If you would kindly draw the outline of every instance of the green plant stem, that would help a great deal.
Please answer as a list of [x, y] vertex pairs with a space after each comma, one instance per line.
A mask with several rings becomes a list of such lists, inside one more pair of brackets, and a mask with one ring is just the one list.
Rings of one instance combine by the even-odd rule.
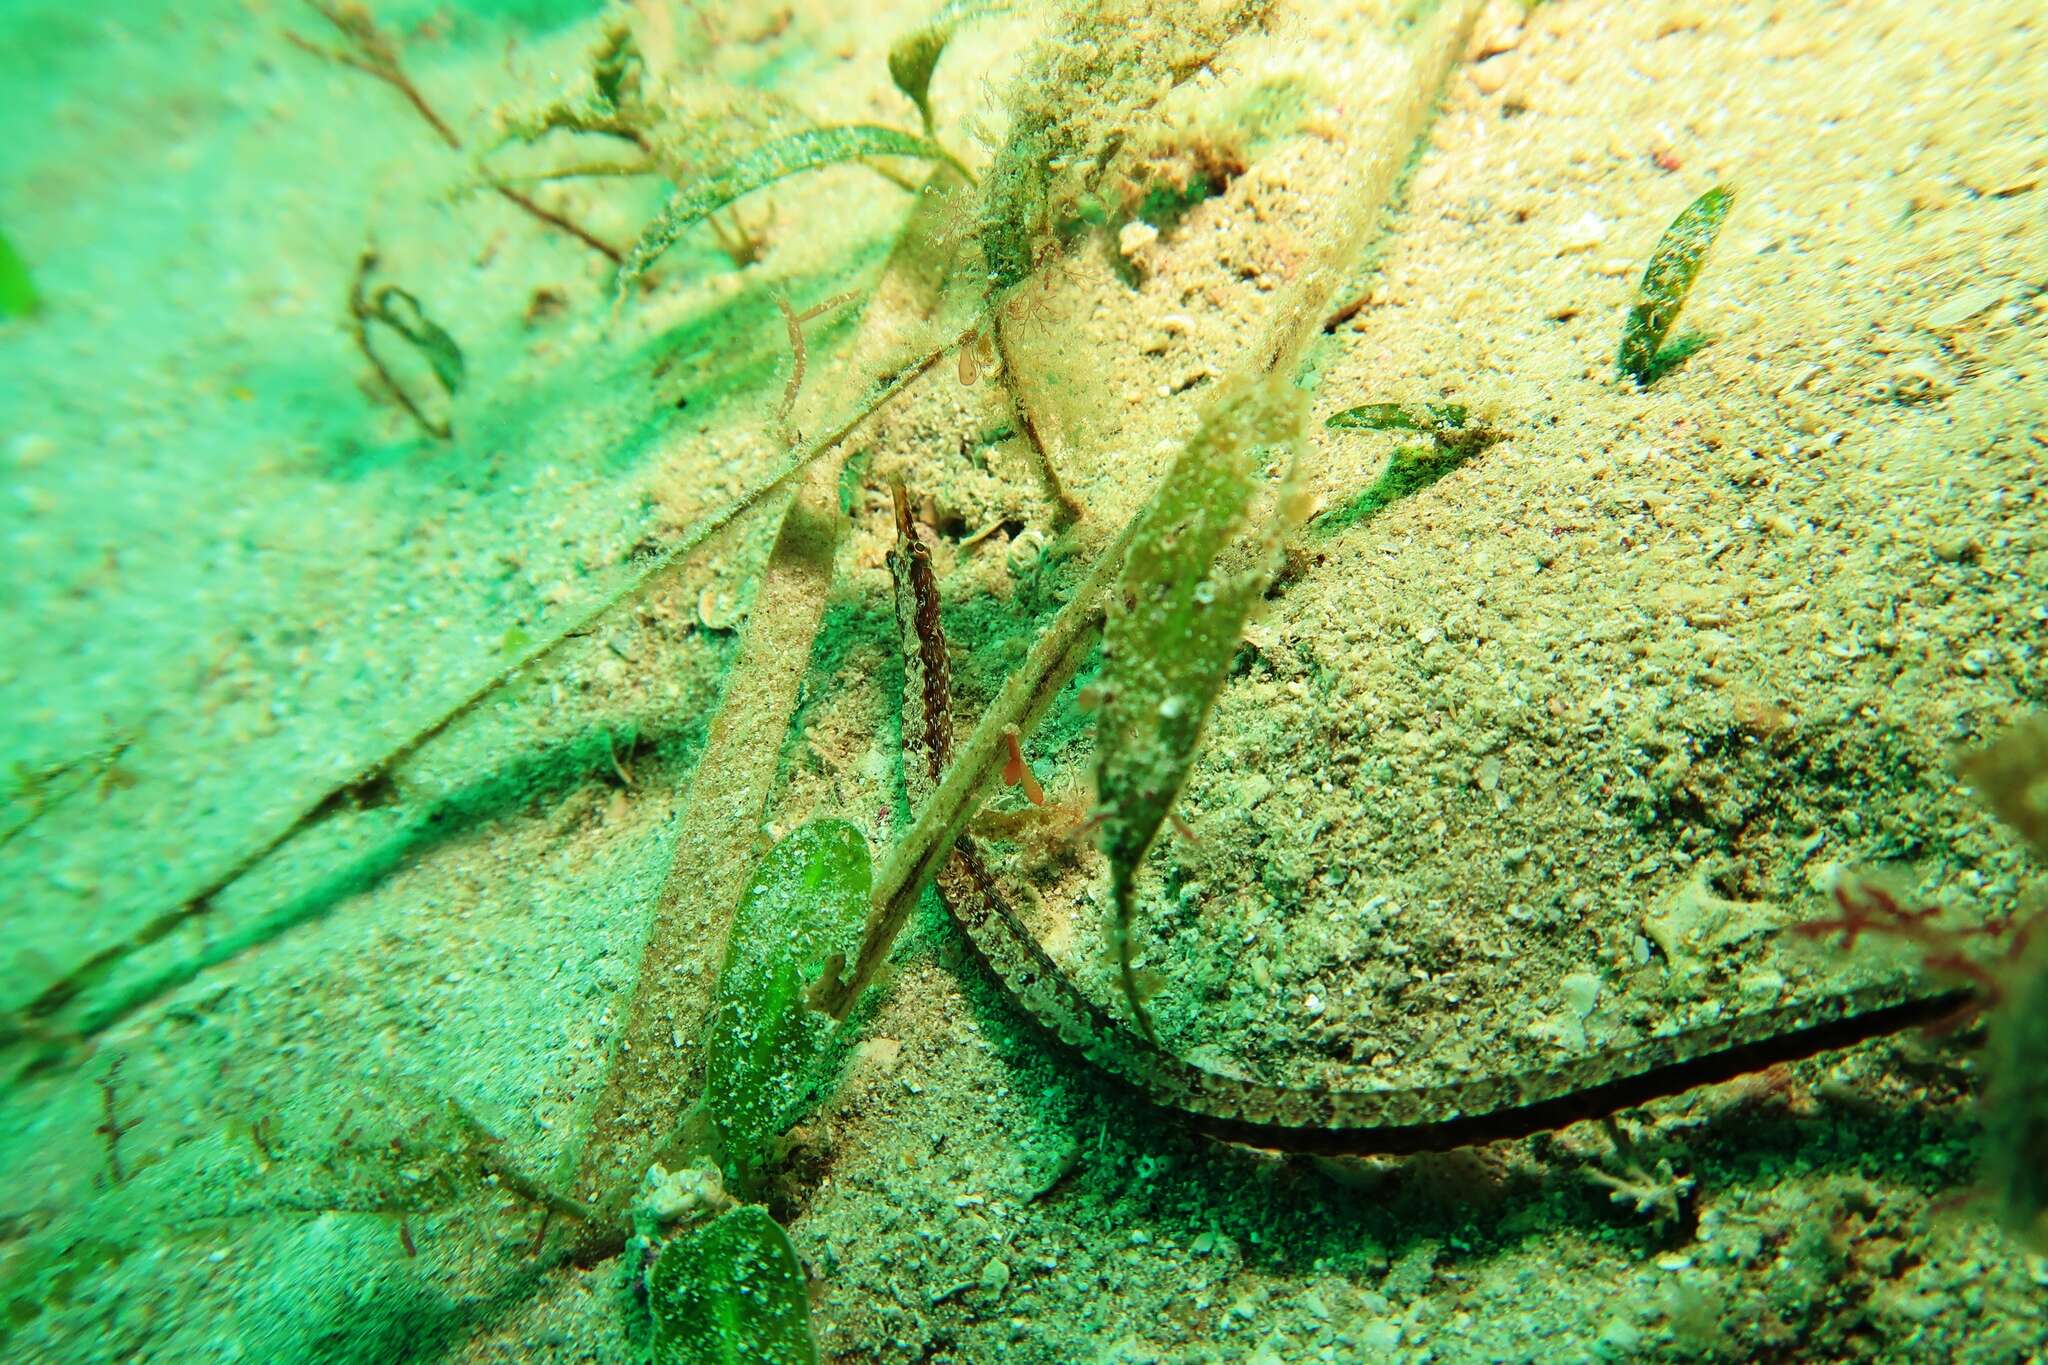
[[637, 986], [590, 1127], [575, 1188], [612, 1190], [607, 1208], [631, 1192], [642, 1168], [637, 1155], [651, 1142], [674, 1129], [692, 1090], [679, 1077], [673, 1038], [696, 1036], [707, 984], [704, 971], [690, 971], [685, 963], [721, 937], [758, 858], [764, 808], [777, 771], [782, 745], [828, 594], [842, 518], [837, 500], [837, 461], [820, 462], [782, 503], [786, 510], [776, 541], [760, 576], [741, 647], [703, 753], [695, 765], [685, 807], [686, 823], [644, 940]]
[[1037, 640], [1028, 656], [1004, 686], [909, 829], [877, 869], [869, 919], [861, 949], [849, 975], [816, 995], [813, 1005], [843, 1019], [879, 969], [910, 910], [976, 808], [983, 790], [1008, 756], [1002, 737], [1009, 726], [1027, 733], [1083, 663], [1103, 625], [1106, 591], [1119, 572], [1140, 518], [1133, 517], [1102, 552], [1085, 581]]

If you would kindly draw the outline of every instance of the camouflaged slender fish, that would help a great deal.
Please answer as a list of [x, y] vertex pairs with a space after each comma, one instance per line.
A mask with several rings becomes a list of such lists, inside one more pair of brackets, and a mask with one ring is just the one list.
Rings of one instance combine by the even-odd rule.
[[[1145, 1098], [1208, 1136], [1268, 1149], [1335, 1155], [1399, 1154], [1446, 1149], [1526, 1136], [1950, 1017], [1974, 998], [1969, 990], [1933, 990], [1910, 983], [1853, 990], [1823, 999], [1734, 1017], [1628, 1046], [1599, 1050], [1545, 1068], [1459, 1081], [1407, 1087], [1291, 1087], [1213, 1070], [1183, 1058], [1150, 1041], [1086, 995], [1035, 940], [971, 840], [963, 835], [937, 873], [936, 886], [951, 915], [1003, 989], [1044, 1028], [1094, 1066], [1136, 1087]], [[930, 794], [951, 755], [950, 677], [930, 550], [913, 533], [906, 498], [897, 497], [898, 547], [889, 554], [906, 669], [903, 724], [906, 780], [914, 803]]]

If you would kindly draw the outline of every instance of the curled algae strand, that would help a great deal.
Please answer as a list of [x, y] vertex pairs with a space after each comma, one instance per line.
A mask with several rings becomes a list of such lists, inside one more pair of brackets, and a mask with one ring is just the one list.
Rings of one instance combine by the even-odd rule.
[[1647, 388], [1707, 343], [1704, 334], [1690, 333], [1664, 345], [1664, 337], [1674, 323], [1733, 202], [1734, 190], [1718, 185], [1700, 195], [1677, 216], [1663, 234], [1646, 267], [1624, 327], [1617, 363], [1618, 370]]
[[371, 296], [368, 317], [387, 326], [404, 338], [427, 362], [441, 387], [450, 398], [459, 391], [466, 377], [466, 364], [460, 348], [449, 333], [427, 316], [417, 297], [397, 285], [383, 285]]

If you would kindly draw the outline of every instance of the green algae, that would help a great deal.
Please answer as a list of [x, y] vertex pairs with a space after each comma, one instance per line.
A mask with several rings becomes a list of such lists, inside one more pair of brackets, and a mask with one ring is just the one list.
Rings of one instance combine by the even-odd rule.
[[1105, 625], [1097, 778], [1102, 815], [1102, 843], [1111, 868], [1116, 920], [1113, 938], [1126, 999], [1137, 1018], [1150, 1030], [1133, 964], [1131, 936], [1137, 873], [1187, 779], [1212, 704], [1225, 681], [1248, 615], [1271, 578], [1270, 534], [1247, 555], [1243, 543], [1268, 457], [1283, 450], [1289, 474], [1305, 408], [1305, 396], [1277, 376], [1230, 388], [1218, 396], [1180, 453], [1159, 492], [1139, 517]]
[[25, 263], [5, 234], [0, 234], [0, 318], [26, 318], [39, 310], [40, 301]]
[[[801, 826], [776, 844], [755, 869], [733, 919], [705, 1040], [706, 1086], [699, 1111], [685, 1119], [681, 1140], [689, 1145], [699, 1132], [696, 1113], [706, 1118], [720, 1164], [738, 1185], [749, 1185], [771, 1155], [774, 1141], [799, 1119], [830, 1071], [838, 1025], [810, 1005], [809, 997], [828, 976], [836, 978], [859, 939], [873, 876], [865, 838], [850, 822], [826, 819]], [[740, 1205], [665, 1245], [647, 1281], [648, 1303], [654, 1326], [653, 1359], [658, 1362], [814, 1362], [804, 1275], [786, 1232], [758, 1205]]]
[[803, 1270], [786, 1232], [761, 1207], [748, 1205], [729, 1210], [707, 1226], [674, 1239], [663, 1248], [648, 1277], [649, 1306], [654, 1325], [652, 1358], [659, 1365], [807, 1365], [816, 1360]]
[[2041, 938], [2017, 963], [2009, 996], [1994, 1023], [1990, 1051], [1993, 1079], [1985, 1095], [1984, 1126], [1985, 1168], [2001, 1222], [2039, 1255], [2048, 1255], [2048, 1083], [2043, 1083], [2044, 1063], [2048, 1063], [2048, 938]]
[[[2017, 930], [2005, 999], [1993, 1022], [1990, 1043], [1992, 1078], [1985, 1095], [1985, 1165], [2001, 1222], [2039, 1254], [2048, 1255], [2048, 1085], [2042, 1078], [2048, 1074], [2048, 938], [2037, 919]], [[1985, 802], [2019, 837], [2038, 860], [2048, 863], [2048, 716], [2037, 715], [2011, 728], [1991, 745], [1965, 757], [1958, 766]]]
[[759, 1166], [771, 1142], [798, 1119], [830, 1064], [834, 1021], [808, 1007], [806, 996], [828, 974], [835, 975], [858, 942], [868, 903], [872, 871], [866, 841], [858, 829], [844, 820], [820, 820], [800, 827], [777, 844], [756, 868], [735, 914], [707, 1037], [706, 1099], [728, 1168], [743, 1181]]
[[10, 1335], [30, 1325], [46, 1311], [63, 1309], [71, 1303], [79, 1286], [105, 1271], [117, 1268], [133, 1248], [100, 1236], [86, 1236], [71, 1242], [19, 1254], [4, 1278], [0, 1278], [0, 1330], [0, 1345], [4, 1345]]

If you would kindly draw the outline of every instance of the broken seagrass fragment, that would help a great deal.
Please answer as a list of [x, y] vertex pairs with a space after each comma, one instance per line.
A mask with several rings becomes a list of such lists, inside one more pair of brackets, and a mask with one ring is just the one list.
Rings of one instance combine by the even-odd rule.
[[818, 1357], [811, 1329], [805, 1275], [787, 1234], [763, 1208], [746, 1204], [726, 1212], [708, 1225], [666, 1243], [648, 1276], [648, 1303], [653, 1322], [652, 1360], [658, 1365], [813, 1365]]
[[1399, 430], [1433, 433], [1462, 428], [1468, 419], [1468, 410], [1464, 405], [1425, 403], [1373, 403], [1350, 408], [1333, 415], [1325, 421], [1325, 428], [1378, 431]]
[[1692, 332], [1665, 345], [1664, 338], [1676, 319], [1733, 202], [1733, 190], [1718, 185], [1700, 195], [1677, 216], [1663, 234], [1646, 267], [1626, 321], [1617, 358], [1617, 370], [1647, 388], [1706, 344], [1706, 336]]
[[890, 49], [888, 63], [893, 83], [918, 106], [927, 135], [933, 130], [933, 119], [929, 103], [929, 87], [941, 55], [959, 27], [976, 19], [1004, 15], [1015, 8], [1015, 0], [948, 0], [927, 23], [897, 41]]
[[704, 177], [678, 189], [659, 216], [642, 234], [618, 270], [614, 301], [622, 301], [631, 285], [690, 227], [747, 194], [792, 174], [878, 155], [941, 161], [967, 174], [954, 157], [933, 141], [900, 130], [874, 125], [856, 124], [814, 128], [772, 139]]
[[858, 946], [869, 905], [872, 872], [866, 839], [854, 825], [841, 820], [820, 820], [800, 827], [774, 846], [758, 866], [742, 896], [731, 927], [707, 1037], [705, 1101], [728, 1173], [743, 1185], [758, 1167], [770, 1144], [798, 1120], [830, 1066], [835, 1023], [809, 1005], [807, 995], [828, 974], [836, 977]]
[[1312, 524], [1313, 533], [1324, 537], [1369, 519], [1398, 500], [1433, 484], [1506, 435], [1484, 424], [1469, 426], [1470, 412], [1466, 405], [1449, 403], [1373, 403], [1346, 409], [1326, 419], [1325, 428], [1344, 430], [1416, 432], [1429, 436], [1430, 445], [1407, 445], [1397, 449], [1376, 482], [1345, 503], [1317, 515]]
[[1152, 1032], [1132, 965], [1131, 932], [1138, 870], [1169, 813], [1191, 768], [1206, 718], [1237, 650], [1248, 614], [1269, 583], [1285, 517], [1276, 511], [1261, 534], [1249, 533], [1252, 507], [1266, 484], [1265, 468], [1278, 450], [1290, 481], [1306, 398], [1276, 372], [1257, 381], [1232, 383], [1214, 399], [1136, 527], [1105, 621], [1097, 780], [1104, 850], [1111, 868], [1115, 913], [1114, 944], [1127, 1002], [1148, 1035]]

